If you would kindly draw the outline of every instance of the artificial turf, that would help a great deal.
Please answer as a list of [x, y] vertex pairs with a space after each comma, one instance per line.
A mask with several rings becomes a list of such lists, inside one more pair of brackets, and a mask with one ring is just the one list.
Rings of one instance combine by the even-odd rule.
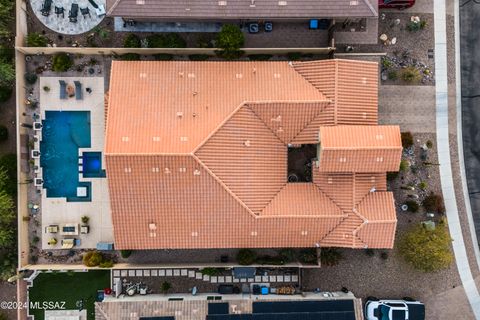
[[[65, 301], [65, 309], [72, 310], [79, 309], [76, 305], [77, 301], [84, 300], [84, 307], [87, 311], [87, 318], [92, 320], [95, 318], [94, 313], [94, 303], [96, 300], [97, 290], [104, 289], [110, 287], [110, 272], [106, 270], [94, 270], [86, 272], [67, 272], [41, 273], [33, 280], [33, 286], [29, 290], [29, 302], [45, 302], [60, 302]], [[29, 314], [34, 315], [35, 320], [44, 320], [44, 310], [38, 309], [31, 309]]]

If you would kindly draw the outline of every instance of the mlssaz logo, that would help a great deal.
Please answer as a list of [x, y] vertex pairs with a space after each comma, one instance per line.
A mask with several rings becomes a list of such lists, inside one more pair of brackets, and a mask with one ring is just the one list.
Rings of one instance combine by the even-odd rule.
[[63, 301], [57, 302], [59, 301], [46, 301], [40, 302], [36, 301], [38, 302], [30, 302], [29, 308], [32, 309], [54, 310], [64, 310], [65, 308], [65, 302]]

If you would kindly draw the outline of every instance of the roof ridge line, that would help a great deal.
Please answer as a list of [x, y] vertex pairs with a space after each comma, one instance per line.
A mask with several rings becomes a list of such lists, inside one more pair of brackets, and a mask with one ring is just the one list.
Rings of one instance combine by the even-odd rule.
[[225, 183], [218, 177], [193, 153], [189, 154], [192, 156], [194, 160], [195, 160], [209, 173], [212, 178], [224, 188], [227, 193], [229, 193], [241, 206], [245, 208], [250, 215], [254, 218], [258, 218], [258, 216], [232, 191], [231, 191]]
[[283, 144], [286, 145], [288, 144], [282, 140], [268, 125], [253, 109], [253, 108], [249, 106], [251, 105], [246, 103], [245, 106], [253, 113], [256, 118], [258, 118], [261, 123], [263, 123], [266, 128]]
[[122, 0], [116, 0], [115, 2], [107, 12], [107, 15], [110, 15], [116, 8]]
[[[345, 212], [339, 204], [335, 201], [325, 192], [314, 182], [312, 177], [312, 182], [314, 186], [316, 186], [319, 191], [327, 198], [338, 207], [340, 211]], [[348, 213], [345, 214], [347, 215], [346, 218], [348, 215]], [[313, 171], [313, 168], [312, 169]]]
[[[321, 115], [322, 112], [326, 110], [324, 110], [322, 111], [313, 117], [311, 121], [310, 121], [290, 140], [290, 143], [296, 139], [294, 138], [296, 138], [314, 121], [315, 121], [316, 118]], [[332, 101], [329, 98], [328, 100], [329, 102], [325, 105], [325, 109], [330, 105]]]
[[167, 153], [161, 152], [159, 153], [104, 153], [105, 156], [151, 156], [190, 156], [191, 154], [190, 152], [182, 153]]
[[375, 146], [371, 147], [321, 147], [325, 150], [353, 150], [351, 151], [358, 150], [366, 150], [377, 149], [388, 150], [403, 149], [403, 147], [401, 146], [388, 146], [384, 147]]
[[376, 18], [378, 15], [378, 13], [372, 5], [369, 0], [363, 0], [363, 1], [367, 6], [370, 10], [375, 16]]

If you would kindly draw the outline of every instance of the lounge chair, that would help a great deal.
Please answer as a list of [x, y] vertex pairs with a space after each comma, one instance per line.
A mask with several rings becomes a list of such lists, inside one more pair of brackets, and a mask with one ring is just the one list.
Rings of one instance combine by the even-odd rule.
[[90, 12], [88, 7], [84, 8], [80, 8], [80, 11], [83, 16], [83, 18], [86, 18], [87, 15], [91, 18]]
[[64, 10], [65, 10], [63, 7], [59, 7], [55, 6], [55, 13], [57, 16], [58, 18], [60, 14], [61, 16], [62, 14], [62, 18], [64, 18]]
[[79, 6], [77, 5], [79, 4], [73, 3], [69, 12], [69, 18], [70, 22], [76, 23], [77, 21]]
[[67, 93], [66, 86], [67, 86], [65, 81], [63, 80], [59, 80], [60, 88], [60, 99], [67, 99]]
[[52, 0], [44, 0], [44, 1], [42, 5], [41, 12], [43, 16], [49, 16], [51, 9], [52, 4]]
[[78, 81], [74, 81], [75, 87], [75, 92], [76, 100], [82, 100], [83, 98], [82, 84]]
[[91, 5], [96, 9], [99, 7], [94, 0], [88, 0]]

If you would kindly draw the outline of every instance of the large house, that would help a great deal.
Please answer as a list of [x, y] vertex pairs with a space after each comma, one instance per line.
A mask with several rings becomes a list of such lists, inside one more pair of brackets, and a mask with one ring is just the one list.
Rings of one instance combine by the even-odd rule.
[[393, 194], [386, 189], [386, 171], [398, 171], [402, 150], [399, 126], [378, 126], [378, 63], [348, 60], [323, 60], [304, 62], [193, 62], [188, 61], [136, 62], [113, 61], [112, 65], [106, 123], [106, 163], [116, 249], [160, 249], [310, 247], [393, 248], [397, 220]]

